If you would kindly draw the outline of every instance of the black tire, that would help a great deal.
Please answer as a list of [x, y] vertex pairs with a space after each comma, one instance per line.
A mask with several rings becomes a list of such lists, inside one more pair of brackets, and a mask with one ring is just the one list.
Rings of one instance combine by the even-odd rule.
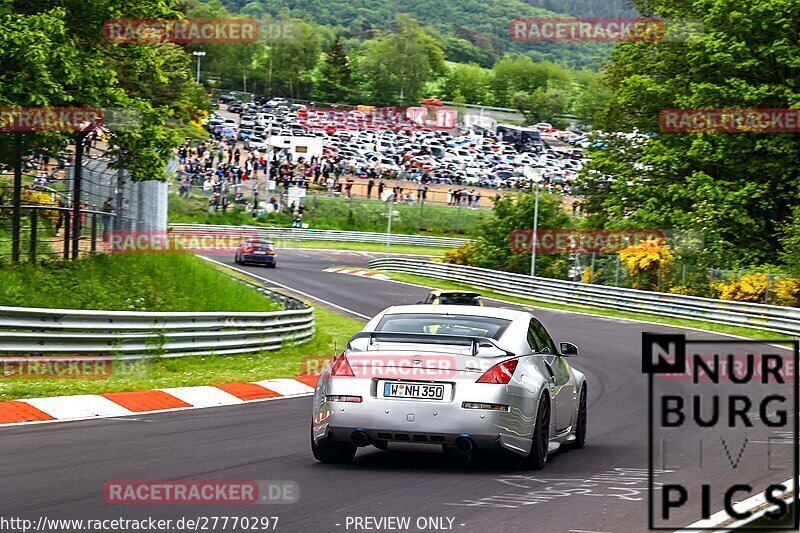
[[319, 446], [314, 442], [312, 429], [311, 447], [313, 456], [316, 460], [323, 463], [336, 464], [344, 464], [351, 463], [356, 452], [356, 446], [348, 442], [326, 442], [326, 440], [321, 441]]
[[273, 263], [268, 265], [268, 267], [272, 268], [276, 268], [277, 264], [278, 263], [274, 262]]
[[586, 386], [583, 386], [580, 395], [575, 434], [576, 438], [572, 443], [572, 447], [576, 449], [581, 449], [585, 446], [587, 421], [587, 395]]
[[546, 395], [540, 400], [536, 420], [536, 424], [532, 439], [532, 444], [530, 452], [525, 459], [525, 464], [529, 469], [536, 470], [542, 470], [546, 463], [549, 445], [550, 405], [549, 399]]

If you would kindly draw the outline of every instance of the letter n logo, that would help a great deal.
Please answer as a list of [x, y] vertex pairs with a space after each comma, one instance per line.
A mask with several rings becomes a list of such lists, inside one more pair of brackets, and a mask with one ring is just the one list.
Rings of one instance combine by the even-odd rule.
[[643, 331], [642, 336], [642, 371], [647, 374], [656, 373], [685, 373], [686, 367], [686, 342], [685, 335], [648, 333]]

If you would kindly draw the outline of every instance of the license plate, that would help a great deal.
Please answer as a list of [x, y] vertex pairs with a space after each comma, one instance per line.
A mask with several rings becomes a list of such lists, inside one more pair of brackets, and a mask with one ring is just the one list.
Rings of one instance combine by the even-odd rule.
[[254, 254], [257, 255], [264, 255], [267, 253], [263, 251], [255, 251]]
[[412, 398], [436, 400], [444, 400], [444, 385], [426, 384], [391, 382], [386, 382], [384, 385], [384, 397], [405, 398]]

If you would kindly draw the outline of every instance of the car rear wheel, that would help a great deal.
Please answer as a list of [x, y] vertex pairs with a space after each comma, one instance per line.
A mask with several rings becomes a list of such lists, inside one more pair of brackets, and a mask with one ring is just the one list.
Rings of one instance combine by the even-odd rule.
[[532, 444], [530, 452], [525, 460], [526, 466], [533, 470], [541, 470], [546, 463], [549, 445], [550, 404], [546, 396], [540, 399], [535, 428], [532, 439]]
[[349, 442], [330, 442], [326, 439], [320, 441], [319, 445], [313, 440], [313, 427], [312, 429], [311, 447], [314, 458], [319, 462], [335, 464], [344, 464], [352, 462], [356, 451], [356, 446]]
[[587, 393], [585, 385], [581, 390], [575, 433], [575, 439], [572, 444], [573, 448], [580, 449], [585, 446], [587, 421]]

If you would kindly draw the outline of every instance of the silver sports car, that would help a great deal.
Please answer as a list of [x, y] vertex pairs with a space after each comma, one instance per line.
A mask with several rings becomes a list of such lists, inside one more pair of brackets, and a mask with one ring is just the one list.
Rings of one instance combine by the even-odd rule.
[[570, 366], [568, 359], [578, 354], [576, 345], [562, 342], [558, 348], [542, 324], [529, 312], [501, 308], [446, 305], [413, 305], [390, 307], [377, 315], [349, 341], [345, 349], [319, 377], [314, 396], [311, 435], [312, 455], [321, 462], [350, 463], [358, 447], [372, 445], [385, 450], [389, 442], [406, 442], [444, 446], [468, 457], [474, 450], [505, 449], [519, 456], [530, 469], [542, 469], [549, 454], [565, 444], [580, 448], [585, 444], [587, 415], [587, 387], [584, 375]]

